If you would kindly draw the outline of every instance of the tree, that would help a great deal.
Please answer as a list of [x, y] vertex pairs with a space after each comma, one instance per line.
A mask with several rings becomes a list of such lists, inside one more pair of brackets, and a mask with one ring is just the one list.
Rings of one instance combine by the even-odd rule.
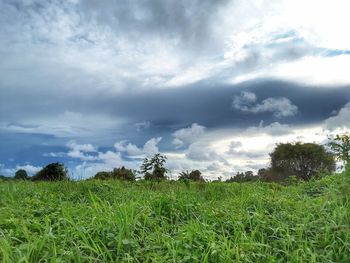
[[35, 175], [32, 178], [33, 181], [58, 181], [69, 180], [68, 173], [64, 166], [64, 164], [60, 163], [56, 162], [58, 163], [52, 163], [48, 165], [42, 169]]
[[204, 182], [205, 181], [203, 177], [201, 176], [201, 172], [198, 170], [192, 170], [191, 172], [187, 171], [182, 171], [184, 172], [179, 173], [179, 180], [187, 180], [196, 181], [200, 181]]
[[259, 169], [257, 174], [259, 178], [263, 179], [267, 174], [268, 173], [268, 169], [264, 168], [260, 168], [262, 169]]
[[324, 146], [313, 143], [302, 143], [299, 142], [295, 143], [290, 143], [278, 144], [274, 150], [270, 155], [271, 159], [271, 163], [270, 176], [273, 176], [277, 180], [283, 180], [290, 176], [295, 176], [299, 179], [306, 180], [310, 179], [319, 172], [333, 172], [335, 169], [335, 164], [334, 157], [331, 153], [327, 152]]
[[332, 141], [328, 144], [332, 151], [334, 153], [338, 160], [340, 160], [344, 162], [345, 166], [349, 165], [350, 155], [350, 134], [339, 134], [341, 135], [336, 135], [335, 138], [330, 138], [331, 140]]
[[135, 172], [130, 169], [128, 169], [123, 166], [120, 168], [114, 168], [112, 172], [102, 171], [95, 174], [94, 179], [106, 180], [111, 179], [123, 180], [130, 181], [134, 181], [135, 179]]
[[135, 174], [131, 169], [127, 169], [123, 166], [120, 168], [114, 168], [112, 172], [112, 177], [119, 180], [134, 181], [135, 179]]
[[164, 166], [166, 162], [167, 157], [158, 153], [151, 158], [152, 159], [145, 158], [140, 168], [140, 172], [144, 174], [144, 179], [147, 180], [162, 180], [166, 179], [166, 176], [165, 176], [168, 171]]
[[99, 171], [101, 172], [97, 172], [94, 176], [93, 179], [105, 180], [110, 179], [111, 179], [111, 172], [103, 171]]
[[14, 179], [19, 180], [28, 180], [29, 178], [28, 174], [27, 174], [26, 170], [22, 169], [18, 169], [20, 170], [17, 170], [15, 174]]
[[252, 171], [246, 171], [245, 173], [241, 172], [237, 172], [236, 176], [232, 177], [231, 178], [226, 180], [226, 182], [247, 182], [256, 181], [260, 178], [257, 176], [256, 177]]

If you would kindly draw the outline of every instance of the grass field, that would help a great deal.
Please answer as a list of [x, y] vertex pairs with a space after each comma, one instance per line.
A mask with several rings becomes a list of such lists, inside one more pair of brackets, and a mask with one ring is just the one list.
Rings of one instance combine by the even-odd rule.
[[215, 262], [350, 262], [350, 214], [349, 209], [350, 175], [344, 173], [339, 175], [326, 177], [321, 180], [292, 186], [262, 183], [193, 183], [188, 185], [180, 182], [165, 182], [159, 183], [143, 182], [93, 181], [42, 183], [24, 182], [0, 182], [0, 262], [7, 262]]

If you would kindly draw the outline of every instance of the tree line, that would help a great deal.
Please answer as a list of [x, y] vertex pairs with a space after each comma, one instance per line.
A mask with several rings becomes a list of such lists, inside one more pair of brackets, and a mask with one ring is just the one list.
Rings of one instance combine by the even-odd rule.
[[[291, 179], [307, 181], [313, 178], [321, 177], [324, 174], [330, 174], [334, 172], [336, 168], [336, 160], [342, 161], [347, 170], [350, 165], [349, 159], [350, 153], [350, 134], [344, 134], [333, 137], [327, 147], [314, 143], [303, 143], [299, 142], [291, 143], [283, 143], [277, 144], [270, 156], [270, 167], [259, 169], [256, 175], [252, 171], [240, 172], [225, 181], [227, 182], [249, 182], [253, 181], [282, 182], [287, 181]], [[98, 172], [90, 179], [105, 180], [114, 179], [128, 181], [134, 181], [138, 179], [156, 181], [160, 181], [169, 179], [167, 176], [169, 170], [165, 167], [167, 156], [157, 153], [151, 158], [144, 159], [139, 171], [125, 168], [124, 166], [120, 168], [115, 168], [111, 171], [104, 171]], [[15, 180], [48, 181], [61, 181], [70, 179], [67, 170], [62, 163], [57, 162], [49, 164], [30, 178], [24, 169], [19, 169], [13, 178]], [[206, 182], [199, 169], [191, 171], [184, 171], [179, 173], [178, 180], [183, 181], [189, 181]], [[0, 179], [9, 180], [9, 177], [0, 176]], [[222, 181], [219, 176], [217, 181]]]

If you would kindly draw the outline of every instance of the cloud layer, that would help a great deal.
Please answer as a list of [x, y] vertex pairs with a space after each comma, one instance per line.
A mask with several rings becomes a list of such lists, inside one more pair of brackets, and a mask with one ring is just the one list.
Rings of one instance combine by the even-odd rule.
[[0, 173], [10, 174], [19, 167], [25, 167], [33, 173], [48, 162], [63, 161], [76, 177], [86, 177], [101, 169], [109, 169], [121, 165], [137, 168], [144, 157], [160, 151], [169, 155], [168, 165], [176, 171], [183, 169], [201, 169], [211, 178], [218, 174], [231, 175], [233, 171], [259, 168], [268, 162], [268, 153], [276, 142], [290, 140], [324, 141], [328, 133], [349, 130], [350, 76], [347, 71], [350, 66], [350, 38], [348, 32], [350, 3], [346, 0], [305, 1], [297, 0], [218, 0], [186, 1], [154, 0], [138, 1], [48, 0], [0, 0]]

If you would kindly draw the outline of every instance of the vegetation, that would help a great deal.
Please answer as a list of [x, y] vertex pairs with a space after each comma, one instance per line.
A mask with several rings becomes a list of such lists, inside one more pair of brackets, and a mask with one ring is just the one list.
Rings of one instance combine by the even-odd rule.
[[254, 175], [252, 171], [248, 171], [244, 173], [242, 172], [237, 172], [237, 174], [233, 177], [229, 178], [231, 179], [226, 180], [226, 182], [250, 182], [257, 181], [261, 178], [260, 177], [259, 175]]
[[4, 181], [0, 183], [0, 262], [191, 262], [350, 262], [350, 232], [349, 193], [350, 177], [347, 172], [336, 176], [328, 176], [316, 181], [300, 182], [296, 185], [284, 186], [277, 184], [254, 182], [242, 184], [232, 183], [210, 183], [200, 184], [193, 181], [186, 185], [179, 182], [165, 181], [155, 184], [146, 181], [126, 182], [117, 180], [109, 181], [93, 180], [85, 181], [39, 182], [35, 184], [27, 181]]
[[335, 163], [333, 155], [331, 153], [327, 152], [324, 146], [312, 143], [302, 143], [299, 142], [295, 143], [290, 143], [278, 144], [274, 150], [270, 155], [271, 159], [271, 167], [266, 179], [276, 181], [285, 179], [290, 176], [296, 176], [296, 178], [303, 180], [310, 180], [312, 177], [321, 172], [325, 172], [332, 173], [335, 169]]
[[191, 172], [187, 171], [181, 172], [179, 175], [178, 181], [179, 180], [187, 180], [201, 182], [205, 182], [204, 178], [202, 176], [200, 171], [198, 170], [192, 170]]
[[58, 162], [56, 163], [52, 163], [48, 165], [41, 170], [35, 175], [32, 177], [32, 181], [58, 181], [69, 180], [68, 173], [63, 164]]
[[17, 170], [15, 174], [14, 179], [19, 180], [28, 180], [29, 178], [28, 174], [27, 173], [24, 169], [21, 169]]
[[12, 177], [4, 176], [5, 175], [0, 175], [0, 181], [5, 181], [12, 180]]
[[130, 169], [126, 169], [123, 165], [121, 168], [114, 168], [112, 172], [105, 172], [107, 171], [98, 172], [94, 177], [94, 179], [99, 179], [103, 180], [114, 179], [129, 181], [134, 181], [135, 179], [135, 172]]
[[329, 144], [330, 147], [333, 152], [338, 159], [338, 160], [343, 161], [346, 166], [350, 163], [350, 134], [339, 134], [341, 135], [336, 135], [335, 138], [331, 138], [331, 142]]
[[141, 174], [144, 174], [144, 179], [147, 180], [158, 180], [156, 181], [165, 180], [166, 178], [166, 174], [169, 170], [165, 168], [165, 165], [167, 157], [159, 153], [154, 155], [151, 159], [145, 158], [142, 165], [141, 166], [141, 171], [140, 169]]
[[112, 172], [103, 171], [99, 171], [101, 172], [97, 172], [93, 178], [93, 179], [106, 180], [107, 180], [112, 178], [111, 173]]
[[[33, 184], [29, 180], [25, 170], [16, 171], [16, 180], [0, 177], [0, 262], [190, 262], [350, 262], [350, 166], [342, 174], [332, 175], [335, 165], [333, 157], [323, 146], [312, 144], [289, 143], [277, 145], [271, 156], [271, 167], [260, 169], [256, 175], [251, 171], [239, 172], [224, 183], [219, 176], [217, 181], [206, 183], [199, 170], [181, 172], [178, 180], [186, 182], [166, 181], [166, 157], [160, 154], [144, 159], [141, 169], [145, 180], [135, 181], [135, 172], [124, 167], [97, 173], [92, 179], [84, 181], [71, 181], [62, 163], [51, 163], [32, 177], [32, 181], [44, 181]], [[348, 163], [347, 137], [336, 137], [329, 145], [333, 152], [340, 160]], [[283, 181], [284, 185], [264, 181]]]

